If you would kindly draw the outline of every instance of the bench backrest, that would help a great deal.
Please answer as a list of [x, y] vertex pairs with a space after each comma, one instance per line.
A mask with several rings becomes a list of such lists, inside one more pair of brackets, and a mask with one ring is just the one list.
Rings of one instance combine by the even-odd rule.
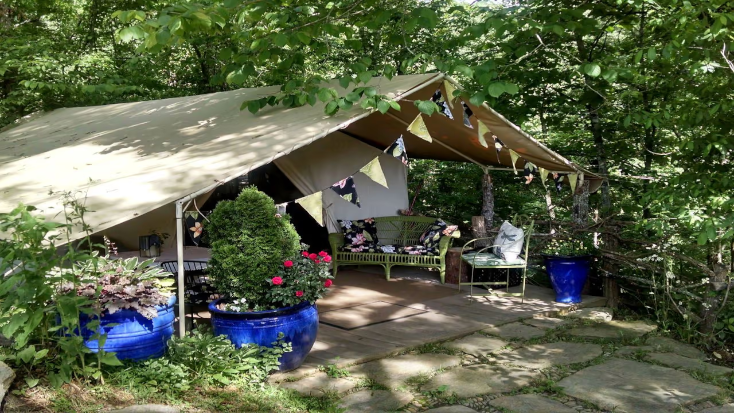
[[379, 242], [384, 245], [389, 244], [396, 244], [404, 246], [415, 245], [419, 244], [420, 237], [436, 220], [436, 218], [411, 216], [393, 216], [389, 217], [378, 217], [374, 218]]

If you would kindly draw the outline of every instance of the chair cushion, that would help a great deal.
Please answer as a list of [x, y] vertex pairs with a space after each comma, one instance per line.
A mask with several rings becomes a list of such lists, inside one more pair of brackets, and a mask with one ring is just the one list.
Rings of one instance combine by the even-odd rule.
[[478, 266], [492, 266], [515, 265], [524, 265], [525, 261], [521, 258], [517, 258], [511, 261], [503, 259], [492, 253], [485, 252], [483, 253], [470, 252], [462, 255], [462, 259], [466, 262]]
[[494, 254], [498, 257], [509, 262], [516, 261], [521, 253], [523, 248], [524, 235], [524, 231], [520, 228], [515, 227], [506, 220], [502, 225], [493, 245], [495, 245], [494, 250]]
[[424, 245], [415, 245], [411, 246], [402, 247], [399, 253], [407, 255], [418, 255], [435, 256], [439, 256], [439, 249], [432, 247], [427, 247]]
[[373, 218], [368, 218], [363, 220], [338, 220], [338, 222], [342, 228], [342, 231], [344, 235], [344, 241], [346, 245], [358, 246], [365, 244], [378, 245], [377, 230]]
[[437, 219], [421, 236], [419, 240], [423, 246], [431, 248], [437, 248], [442, 236], [450, 236], [458, 229], [458, 225], [447, 225], [442, 219]]
[[396, 244], [388, 244], [384, 245], [378, 245], [377, 247], [380, 252], [390, 254], [396, 254], [400, 252], [403, 247], [403, 246]]
[[343, 252], [354, 252], [375, 253], [382, 252], [376, 244], [372, 243], [364, 243], [359, 245], [354, 245], [346, 244], [339, 247], [339, 250]]

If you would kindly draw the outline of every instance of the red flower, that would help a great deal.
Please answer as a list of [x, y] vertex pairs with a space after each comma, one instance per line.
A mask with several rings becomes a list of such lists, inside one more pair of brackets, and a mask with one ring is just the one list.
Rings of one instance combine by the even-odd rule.
[[328, 288], [333, 284], [332, 280], [331, 279], [327, 279], [324, 283], [324, 286]]
[[271, 281], [272, 281], [273, 285], [281, 285], [283, 282], [282, 278], [275, 276], [277, 277], [273, 277]]
[[332, 257], [327, 255], [327, 257], [326, 255], [323, 259], [323, 261], [326, 263], [330, 263], [332, 261]]
[[294, 264], [293, 263], [291, 260], [288, 260], [284, 262], [284, 266], [287, 268], [289, 268], [293, 267]]
[[322, 251], [317, 254], [322, 257], [326, 257], [328, 254], [324, 251]]
[[303, 291], [296, 291], [295, 295], [298, 297], [302, 297], [303, 295]]
[[315, 259], [314, 262], [317, 264], [321, 262], [319, 259]]
[[309, 255], [310, 254], [306, 251], [303, 251], [302, 254], [303, 257], [308, 257]]
[[312, 253], [308, 255], [308, 258], [312, 260], [318, 259], [317, 258], [318, 256], [314, 253]]

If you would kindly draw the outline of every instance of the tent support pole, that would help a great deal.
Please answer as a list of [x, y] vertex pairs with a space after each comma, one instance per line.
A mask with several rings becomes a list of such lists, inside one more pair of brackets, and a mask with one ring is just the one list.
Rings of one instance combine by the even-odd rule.
[[[466, 155], [436, 139], [433, 139], [432, 142], [440, 145], [459, 155], [463, 157], [469, 161], [479, 166], [485, 171], [489, 168], [496, 169], [484, 165], [481, 163]], [[411, 125], [410, 124], [397, 116], [389, 112], [385, 114], [401, 123], [407, 127]]]
[[179, 337], [184, 337], [186, 332], [185, 307], [185, 302], [184, 293], [185, 289], [184, 282], [184, 257], [183, 224], [183, 204], [184, 200], [176, 201], [176, 228], [177, 256], [177, 292], [179, 323], [178, 333]]

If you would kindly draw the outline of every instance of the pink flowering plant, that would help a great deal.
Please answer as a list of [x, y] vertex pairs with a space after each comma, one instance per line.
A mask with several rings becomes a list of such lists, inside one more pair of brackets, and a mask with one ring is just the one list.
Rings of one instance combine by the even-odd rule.
[[304, 251], [299, 255], [284, 261], [281, 267], [269, 281], [270, 287], [267, 293], [268, 301], [275, 307], [284, 307], [296, 305], [305, 301], [313, 303], [324, 295], [333, 284], [333, 277], [329, 269], [329, 264], [332, 259], [326, 252], [322, 251], [317, 254]]

